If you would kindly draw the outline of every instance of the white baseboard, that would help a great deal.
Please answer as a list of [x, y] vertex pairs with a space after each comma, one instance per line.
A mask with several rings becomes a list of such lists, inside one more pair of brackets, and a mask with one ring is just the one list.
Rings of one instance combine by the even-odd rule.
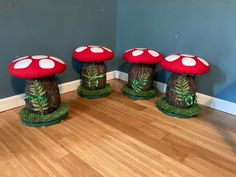
[[17, 95], [1, 99], [0, 100], [0, 112], [1, 112], [15, 108], [21, 106], [25, 104], [24, 99], [24, 94], [20, 94], [18, 95]]
[[[198, 93], [197, 92], [198, 99], [198, 103], [217, 110], [228, 113], [234, 115], [236, 115], [236, 103], [231, 102], [216, 98], [204, 94]], [[15, 108], [21, 106], [25, 104], [24, 99], [24, 94], [20, 94], [20, 95], [13, 96], [1, 99], [0, 100], [0, 112], [1, 112]], [[60, 92], [61, 94], [73, 91], [77, 89], [80, 84], [81, 80], [76, 80], [70, 82], [64, 83], [59, 85]], [[120, 71], [115, 70], [107, 73], [107, 80], [117, 79], [125, 81], [128, 81], [128, 74]], [[159, 82], [154, 82], [154, 83], [156, 87], [159, 91], [164, 93], [166, 89], [166, 84]]]

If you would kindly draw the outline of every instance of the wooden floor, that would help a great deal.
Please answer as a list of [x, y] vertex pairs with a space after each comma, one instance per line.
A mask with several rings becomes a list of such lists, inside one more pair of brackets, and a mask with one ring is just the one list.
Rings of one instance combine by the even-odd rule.
[[157, 99], [146, 101], [137, 101], [124, 97], [120, 91], [122, 85], [120, 81], [111, 81], [113, 89], [113, 93], [107, 98], [96, 100], [88, 100], [77, 97], [75, 92], [69, 93], [62, 96], [64, 102], [68, 102], [71, 107], [71, 111], [67, 120], [59, 124], [50, 127], [34, 128], [22, 125], [18, 116], [19, 109], [12, 110], [0, 113], [0, 177], [6, 177], [10, 176], [19, 177], [25, 177], [29, 176], [40, 177], [54, 176], [59, 177], [145, 177], [149, 176], [154, 177], [194, 177], [236, 177], [236, 117], [207, 108], [205, 108], [202, 114], [197, 118], [185, 120], [175, 119], [161, 113], [156, 109], [154, 105]]

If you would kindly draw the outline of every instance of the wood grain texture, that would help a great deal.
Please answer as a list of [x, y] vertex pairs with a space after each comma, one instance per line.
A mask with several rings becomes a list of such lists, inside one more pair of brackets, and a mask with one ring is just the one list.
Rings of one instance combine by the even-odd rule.
[[[107, 72], [106, 66], [104, 62], [96, 63], [92, 63], [88, 62], [90, 63], [83, 63], [83, 66], [81, 70], [81, 74], [82, 84], [83, 88], [84, 88], [88, 90], [97, 90], [102, 89], [106, 87], [106, 70]], [[93, 80], [89, 80], [88, 76], [91, 74], [92, 72], [92, 77], [94, 77], [95, 75], [99, 76], [103, 76], [100, 78], [94, 78]], [[96, 83], [97, 80], [97, 85]]]
[[155, 107], [156, 98], [151, 100], [133, 100], [126, 97], [121, 94], [122, 81], [114, 80], [110, 82], [113, 88], [112, 94], [106, 98], [95, 100], [90, 100], [77, 97], [75, 92], [62, 95], [62, 100], [70, 104], [71, 110], [68, 119], [59, 124], [48, 127], [37, 128], [27, 127], [20, 122], [18, 114], [20, 108], [0, 113], [0, 177], [10, 177], [45, 177], [49, 176], [62, 177], [232, 177], [236, 176], [236, 117], [204, 107], [202, 114], [195, 118], [186, 120], [172, 118], [159, 112]]
[[153, 77], [154, 73], [155, 65], [141, 64], [131, 64], [130, 69], [129, 67], [128, 82], [128, 87], [132, 89], [133, 89], [133, 82], [136, 81], [142, 81], [142, 80], [144, 76], [146, 80], [147, 79], [148, 82], [144, 83], [140, 88], [140, 91], [147, 91], [153, 89]]

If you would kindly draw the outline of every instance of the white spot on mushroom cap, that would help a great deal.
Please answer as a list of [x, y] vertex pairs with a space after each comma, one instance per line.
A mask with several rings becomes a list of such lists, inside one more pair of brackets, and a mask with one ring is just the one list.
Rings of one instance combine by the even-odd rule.
[[129, 52], [135, 49], [133, 47], [132, 49], [126, 50], [125, 53]]
[[195, 66], [196, 65], [196, 61], [192, 58], [186, 58], [188, 57], [182, 59], [182, 64], [185, 66]]
[[32, 59], [24, 59], [19, 61], [14, 65], [14, 69], [23, 69], [29, 67], [32, 62]]
[[89, 50], [91, 50], [91, 52], [96, 53], [103, 53], [105, 51], [101, 48], [97, 47], [93, 47]]
[[39, 66], [44, 69], [50, 69], [54, 68], [55, 64], [56, 63], [52, 60], [48, 59], [43, 59], [39, 61]]
[[101, 47], [104, 49], [110, 52], [111, 52], [113, 51], [105, 47]]
[[171, 55], [165, 58], [166, 61], [172, 62], [180, 58], [180, 56], [178, 55]]
[[132, 55], [135, 56], [139, 56], [143, 54], [145, 52], [141, 50], [136, 50], [132, 52]]
[[199, 57], [198, 56], [198, 60], [200, 60], [204, 65], [209, 66], [209, 63], [205, 60]]
[[157, 52], [153, 50], [148, 50], [148, 53], [154, 57], [158, 57], [160, 54]]
[[186, 57], [195, 57], [193, 55], [185, 54], [180, 54], [181, 56]]
[[18, 58], [17, 59], [12, 62], [14, 62], [24, 59], [28, 58], [30, 56], [26, 56]]
[[60, 59], [56, 57], [50, 56], [50, 58], [62, 64], [65, 64], [65, 62]]
[[87, 49], [89, 47], [83, 46], [82, 47], [78, 47], [75, 51], [77, 52], [81, 52]]
[[44, 55], [36, 55], [31, 57], [34, 59], [44, 59], [49, 57], [45, 55]]

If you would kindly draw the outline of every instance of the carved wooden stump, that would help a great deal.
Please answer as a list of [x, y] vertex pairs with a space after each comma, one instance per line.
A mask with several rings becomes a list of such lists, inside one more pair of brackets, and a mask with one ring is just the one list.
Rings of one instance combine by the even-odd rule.
[[30, 112], [44, 115], [50, 113], [54, 111], [59, 107], [61, 102], [59, 90], [58, 85], [56, 81], [55, 76], [49, 76], [51, 77], [46, 77], [35, 79], [31, 79], [26, 81], [25, 94], [25, 99], [26, 107], [29, 111]]
[[146, 64], [132, 64], [130, 67], [129, 71], [128, 86], [130, 88], [136, 91], [137, 92], [143, 91], [147, 91], [153, 88], [153, 80], [154, 70], [155, 66]]
[[100, 62], [102, 63], [84, 63], [81, 72], [82, 81], [82, 85], [85, 89], [90, 90], [97, 90], [102, 89], [106, 87], [106, 67], [104, 63], [105, 62]]
[[165, 97], [168, 104], [176, 106], [180, 108], [187, 108], [192, 106], [196, 100], [196, 88], [195, 77], [193, 76], [188, 75], [184, 75], [172, 73], [172, 74], [167, 84], [166, 96]]

